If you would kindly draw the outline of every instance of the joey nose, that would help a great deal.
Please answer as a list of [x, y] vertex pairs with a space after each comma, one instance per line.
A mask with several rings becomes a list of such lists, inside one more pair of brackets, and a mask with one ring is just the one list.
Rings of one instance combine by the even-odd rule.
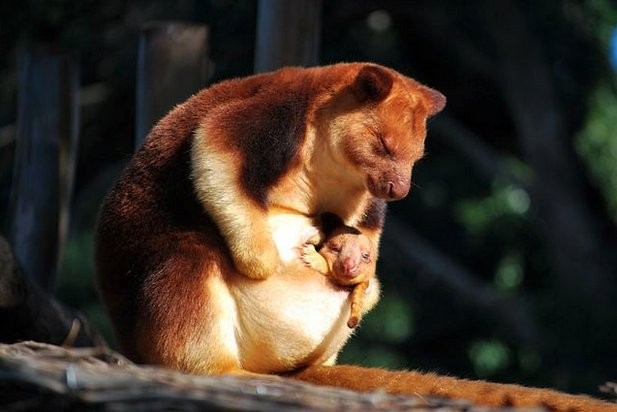
[[352, 259], [348, 257], [343, 260], [341, 266], [342, 266], [343, 272], [346, 276], [353, 277], [355, 276], [355, 272], [357, 271], [358, 267], [357, 263]]

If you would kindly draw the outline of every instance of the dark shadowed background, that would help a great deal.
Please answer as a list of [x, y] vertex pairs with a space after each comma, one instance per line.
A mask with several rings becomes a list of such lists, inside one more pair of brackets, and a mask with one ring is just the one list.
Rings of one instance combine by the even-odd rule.
[[[384, 288], [382, 302], [367, 318], [340, 358], [340, 362], [435, 371], [456, 376], [556, 387], [567, 391], [596, 393], [598, 384], [617, 379], [617, 138], [616, 51], [617, 4], [608, 0], [400, 1], [323, 1], [321, 25], [320, 64], [344, 61], [371, 61], [390, 66], [443, 92], [448, 98], [447, 110], [430, 121], [426, 157], [415, 167], [412, 193], [404, 200], [391, 205], [381, 249], [379, 272]], [[58, 298], [83, 312], [109, 334], [110, 329], [93, 287], [92, 233], [100, 200], [132, 153], [134, 142], [137, 51], [140, 26], [151, 20], [178, 20], [210, 26], [208, 83], [253, 72], [257, 2], [248, 0], [201, 0], [161, 1], [25, 0], [0, 3], [0, 233], [7, 235], [9, 198], [15, 146], [17, 87], [17, 50], [19, 45], [41, 41], [74, 53], [80, 61], [80, 143], [69, 239], [57, 285]]]

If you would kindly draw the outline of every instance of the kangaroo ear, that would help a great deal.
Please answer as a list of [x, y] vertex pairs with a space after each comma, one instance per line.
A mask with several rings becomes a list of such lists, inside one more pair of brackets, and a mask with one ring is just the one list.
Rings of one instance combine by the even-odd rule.
[[428, 110], [428, 117], [432, 116], [438, 113], [443, 110], [446, 104], [446, 97], [442, 94], [436, 90], [429, 88], [425, 86], [421, 86], [420, 90], [423, 97], [426, 103]]
[[360, 70], [355, 79], [352, 88], [355, 95], [360, 102], [379, 102], [389, 95], [393, 82], [393, 76], [381, 67], [370, 65], [366, 65]]

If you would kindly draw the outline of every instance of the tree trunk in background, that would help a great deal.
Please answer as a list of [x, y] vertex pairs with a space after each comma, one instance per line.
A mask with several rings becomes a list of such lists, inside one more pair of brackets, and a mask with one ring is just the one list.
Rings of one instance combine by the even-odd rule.
[[142, 30], [139, 42], [137, 76], [136, 107], [136, 125], [135, 129], [136, 147], [140, 146], [154, 124], [172, 108], [203, 88], [207, 82], [208, 61], [207, 54], [208, 27], [204, 26], [162, 22], [148, 24]]
[[53, 287], [68, 229], [69, 204], [72, 190], [75, 170], [79, 119], [78, 104], [79, 78], [77, 66], [72, 57], [44, 46], [37, 46], [20, 51], [18, 63], [18, 105], [17, 138], [14, 173], [10, 203], [11, 241], [17, 257], [27, 274], [33, 278], [44, 288], [49, 290]]
[[[510, 108], [517, 128], [521, 149], [526, 160], [534, 171], [534, 180], [531, 194], [536, 204], [551, 260], [564, 290], [568, 295], [581, 300], [583, 305], [596, 305], [601, 313], [603, 308], [609, 309], [615, 298], [615, 280], [617, 276], [616, 246], [613, 227], [604, 219], [600, 219], [592, 208], [586, 196], [594, 190], [586, 179], [580, 159], [575, 153], [565, 117], [553, 84], [551, 69], [542, 52], [540, 42], [532, 33], [520, 10], [512, 1], [492, 2], [487, 0], [486, 4], [491, 12], [488, 17], [499, 55], [501, 76], [506, 101]], [[497, 16], [509, 16], [504, 19]]]
[[289, 65], [312, 66], [318, 64], [318, 58], [320, 35], [321, 0], [260, 0], [258, 9], [256, 49], [255, 54], [255, 72], [265, 72]]

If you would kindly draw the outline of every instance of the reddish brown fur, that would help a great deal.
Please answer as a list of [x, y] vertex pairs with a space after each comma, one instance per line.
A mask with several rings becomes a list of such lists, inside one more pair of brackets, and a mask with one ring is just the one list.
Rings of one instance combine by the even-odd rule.
[[[231, 163], [239, 162], [245, 171], [241, 186], [257, 205], [264, 206], [266, 189], [277, 182], [297, 161], [297, 153], [303, 142], [303, 132], [308, 121], [316, 122], [318, 135], [325, 132], [320, 129], [337, 110], [350, 110], [354, 103], [342, 95], [333, 97], [331, 92], [344, 83], [353, 83], [357, 69], [366, 65], [343, 65], [311, 70], [292, 68], [266, 74], [223, 82], [203, 91], [176, 108], [156, 125], [105, 201], [101, 211], [96, 238], [96, 258], [99, 289], [109, 311], [120, 343], [130, 358], [152, 362], [161, 360], [152, 354], [158, 344], [169, 348], [186, 337], [197, 320], [190, 315], [199, 312], [207, 299], [194, 288], [213, 270], [227, 274], [233, 266], [225, 241], [195, 197], [190, 178], [190, 141], [192, 134], [205, 119], [205, 126], [216, 127], [216, 132], [209, 136], [210, 142], [222, 152], [227, 152]], [[367, 235], [378, 238], [383, 220], [383, 201], [376, 200], [368, 203], [364, 219], [357, 219], [360, 227], [366, 226]], [[425, 110], [425, 105], [443, 106], [443, 96], [436, 94], [436, 98], [420, 100], [416, 110]], [[315, 119], [307, 119], [307, 114], [323, 103], [325, 99], [333, 99], [327, 112], [318, 109]], [[374, 69], [370, 66], [369, 72], [388, 79], [387, 69]], [[141, 323], [145, 332], [160, 334], [157, 340], [141, 337]], [[370, 82], [362, 82], [360, 89], [373, 87]], [[412, 87], [424, 91], [424, 86], [413, 83]], [[156, 289], [152, 284], [167, 285]], [[181, 289], [187, 294], [172, 292]], [[400, 109], [408, 113], [409, 106]], [[410, 163], [402, 169], [409, 170]], [[150, 342], [143, 347], [140, 342]]]
[[[111, 315], [119, 342], [127, 355], [134, 360], [152, 363], [169, 363], [156, 357], [157, 343], [163, 342], [167, 345], [180, 345], [199, 318], [202, 307], [209, 301], [204, 289], [195, 287], [208, 274], [208, 267], [234, 268], [226, 252], [224, 241], [215, 229], [202, 230], [203, 227], [214, 227], [195, 202], [188, 180], [183, 175], [188, 167], [187, 150], [180, 150], [187, 142], [167, 142], [180, 144], [160, 148], [160, 159], [164, 159], [172, 149], [184, 154], [172, 160], [170, 166], [132, 174], [132, 182], [121, 179], [107, 200], [107, 204], [122, 205], [116, 209], [102, 208], [97, 236], [97, 269], [107, 277], [99, 280], [99, 286]], [[148, 180], [156, 173], [161, 185], [153, 188]], [[163, 334], [159, 339], [150, 339], [151, 332]], [[169, 192], [169, 198], [156, 192], [164, 190]], [[135, 166], [129, 166], [128, 173]]]
[[[236, 276], [228, 240], [221, 227], [205, 210], [196, 197], [190, 153], [194, 133], [201, 127], [206, 131], [209, 144], [231, 164], [238, 164], [244, 173], [231, 191], [241, 191], [256, 208], [249, 211], [259, 218], [259, 210], [266, 210], [273, 197], [285, 198], [285, 193], [276, 193], [272, 190], [293, 171], [303, 166], [299, 158], [308, 145], [327, 138], [330, 126], [340, 115], [347, 119], [336, 132], [349, 145], [345, 158], [337, 158], [347, 179], [352, 170], [358, 182], [348, 181], [333, 194], [345, 188], [345, 196], [354, 196], [356, 209], [349, 207], [350, 201], [322, 205], [322, 199], [310, 199], [314, 213], [332, 212], [341, 216], [346, 223], [355, 225], [377, 245], [384, 216], [384, 200], [400, 198], [408, 192], [412, 164], [422, 155], [426, 117], [440, 111], [445, 101], [440, 94], [385, 68], [366, 68], [372, 81], [355, 83], [358, 73], [368, 65], [350, 64], [310, 69], [290, 69], [221, 83], [199, 93], [175, 109], [156, 125], [107, 198], [102, 208], [96, 235], [97, 280], [120, 343], [126, 354], [136, 361], [161, 364], [190, 371], [230, 371], [238, 368], [238, 359], [221, 344], [215, 353], [203, 353], [219, 337], [209, 327], [220, 315], [211, 303], [220, 297], [211, 294], [217, 291], [205, 285], [212, 279]], [[314, 366], [295, 376], [300, 379], [363, 390], [385, 388], [392, 391], [419, 393], [435, 387], [440, 395], [473, 399], [481, 403], [491, 403], [492, 397], [478, 395], [489, 385], [411, 373], [390, 373], [350, 367], [324, 367]], [[607, 409], [607, 405], [540, 390], [490, 386], [516, 404], [537, 404], [541, 401], [551, 405], [592, 405]], [[361, 105], [345, 88], [355, 84], [370, 98]], [[308, 124], [315, 128], [315, 141], [307, 142], [305, 132]], [[396, 78], [386, 96], [381, 79]], [[265, 230], [255, 233], [257, 246], [267, 241]], [[410, 92], [413, 103], [398, 99]], [[384, 107], [389, 98], [394, 99], [385, 112]], [[373, 197], [365, 196], [367, 188]]]
[[350, 366], [312, 366], [303, 371], [290, 375], [295, 379], [321, 384], [326, 383], [332, 386], [347, 388], [363, 392], [381, 390], [396, 394], [412, 394], [422, 396], [429, 395], [457, 399], [467, 399], [479, 405], [498, 407], [510, 406], [515, 407], [543, 407], [550, 406], [550, 410], [558, 412], [578, 411], [583, 412], [617, 412], [617, 404], [600, 401], [586, 396], [570, 395], [547, 389], [530, 388], [517, 385], [492, 383], [488, 382], [460, 379], [428, 373], [387, 371], [379, 369]]

